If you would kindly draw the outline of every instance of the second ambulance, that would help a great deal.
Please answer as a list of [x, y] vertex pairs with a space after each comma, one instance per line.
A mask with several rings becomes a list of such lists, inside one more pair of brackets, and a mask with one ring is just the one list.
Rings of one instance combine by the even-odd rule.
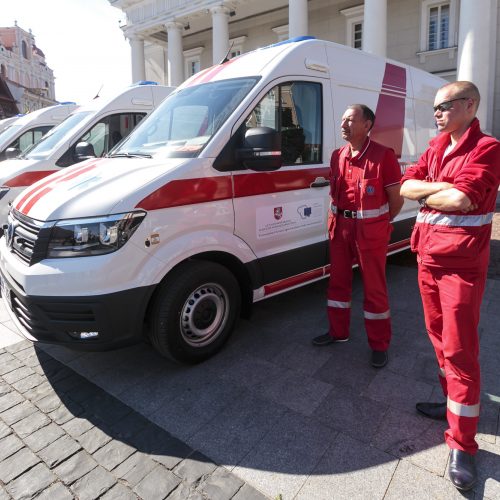
[[[365, 103], [377, 112], [372, 138], [393, 148], [404, 165], [415, 161], [435, 134], [432, 106], [435, 91], [444, 80], [414, 68], [340, 45], [307, 38], [291, 40], [247, 53], [194, 75], [174, 92], [107, 157], [87, 161], [39, 181], [17, 197], [13, 204], [5, 237], [0, 240], [0, 265], [3, 299], [14, 322], [27, 339], [83, 349], [107, 349], [149, 337], [159, 353], [179, 361], [193, 363], [208, 358], [220, 349], [231, 333], [240, 314], [248, 312], [252, 303], [326, 277], [329, 273], [327, 222], [329, 202], [329, 162], [332, 151], [342, 144], [340, 125], [342, 114], [350, 103]], [[408, 248], [410, 229], [416, 215], [415, 207], [407, 204], [395, 221], [390, 252]]]

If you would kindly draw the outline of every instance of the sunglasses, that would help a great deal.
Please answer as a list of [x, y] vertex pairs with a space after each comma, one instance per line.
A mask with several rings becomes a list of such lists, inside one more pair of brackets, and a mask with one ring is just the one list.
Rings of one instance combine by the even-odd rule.
[[457, 98], [447, 101], [441, 103], [433, 107], [434, 112], [440, 111], [441, 112], [447, 111], [453, 107], [453, 102], [460, 100], [467, 100], [470, 98], [466, 97], [461, 97], [463, 98]]

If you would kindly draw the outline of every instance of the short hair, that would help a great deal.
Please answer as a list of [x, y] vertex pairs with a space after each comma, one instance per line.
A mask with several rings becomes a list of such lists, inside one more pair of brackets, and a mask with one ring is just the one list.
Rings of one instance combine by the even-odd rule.
[[363, 117], [365, 121], [368, 120], [372, 122], [370, 129], [374, 127], [373, 126], [375, 122], [375, 115], [373, 111], [367, 106], [364, 104], [352, 104], [348, 106], [348, 109], [357, 109], [361, 112]]
[[444, 85], [438, 90], [449, 88], [456, 92], [456, 98], [466, 97], [471, 98], [475, 101], [476, 105], [475, 106], [476, 110], [479, 105], [480, 99], [480, 94], [479, 90], [475, 84], [469, 81], [456, 81]]

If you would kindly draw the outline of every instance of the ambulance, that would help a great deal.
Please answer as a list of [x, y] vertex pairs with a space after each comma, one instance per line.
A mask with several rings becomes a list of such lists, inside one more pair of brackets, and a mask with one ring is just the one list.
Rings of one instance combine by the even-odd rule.
[[0, 120], [0, 133], [15, 122], [19, 117], [24, 116], [23, 114], [18, 114], [18, 115]]
[[0, 161], [20, 155], [31, 146], [39, 141], [47, 132], [67, 118], [69, 114], [77, 108], [76, 104], [72, 102], [66, 102], [40, 109], [13, 119], [6, 119], [11, 121], [5, 129], [0, 133]]
[[[432, 105], [436, 90], [445, 83], [442, 79], [412, 67], [333, 43], [304, 37], [257, 49], [202, 71], [187, 80], [106, 157], [88, 161], [51, 175], [22, 192], [13, 203], [5, 236], [0, 241], [0, 266], [3, 302], [23, 336], [35, 342], [58, 344], [77, 349], [102, 350], [148, 338], [162, 355], [181, 362], [197, 363], [215, 354], [227, 340], [241, 315], [248, 315], [253, 303], [329, 276], [327, 221], [329, 206], [329, 162], [332, 151], [343, 144], [340, 130], [341, 116], [350, 103], [365, 103], [377, 113], [372, 137], [394, 149], [403, 166], [415, 162], [435, 133]], [[408, 248], [410, 231], [416, 215], [416, 207], [406, 205], [395, 221], [390, 253]]]
[[[132, 130], [143, 118], [159, 105], [162, 101], [174, 88], [160, 85], [154, 82], [145, 81], [137, 83], [110, 97], [97, 97], [86, 105], [81, 106], [72, 113], [66, 112], [67, 119], [48, 133], [39, 142], [20, 157], [0, 162], [0, 224], [5, 224], [11, 201], [25, 188], [42, 178], [62, 169], [91, 157], [100, 157], [104, 155]], [[17, 127], [19, 122], [38, 112], [33, 112], [18, 121], [13, 127]], [[77, 107], [73, 105], [73, 110]]]

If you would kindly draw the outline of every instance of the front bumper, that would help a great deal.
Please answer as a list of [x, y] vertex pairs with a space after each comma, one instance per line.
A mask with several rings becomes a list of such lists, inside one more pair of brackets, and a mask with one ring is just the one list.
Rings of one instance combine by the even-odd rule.
[[0, 272], [2, 299], [9, 314], [23, 336], [32, 341], [63, 345], [71, 348], [91, 351], [106, 350], [135, 342], [142, 339], [146, 307], [156, 286], [136, 288], [103, 295], [85, 296], [29, 296], [15, 280], [3, 268]]

